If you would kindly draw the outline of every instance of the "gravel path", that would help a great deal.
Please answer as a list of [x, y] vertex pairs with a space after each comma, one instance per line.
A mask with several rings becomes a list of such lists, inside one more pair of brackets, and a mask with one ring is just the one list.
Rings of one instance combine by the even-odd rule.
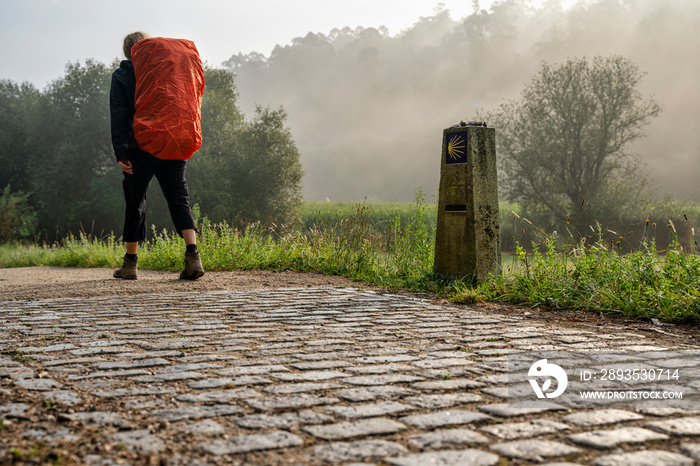
[[179, 280], [179, 272], [167, 272], [139, 270], [139, 280], [119, 280], [112, 277], [113, 270], [97, 268], [30, 267], [0, 269], [0, 301], [9, 300], [30, 300], [75, 297], [118, 296], [134, 294], [180, 292], [199, 292], [221, 290], [243, 290], [264, 288], [326, 286], [335, 286], [339, 287], [354, 285], [352, 281], [341, 277], [304, 273], [261, 271], [231, 272], [207, 272], [204, 277], [195, 281]]

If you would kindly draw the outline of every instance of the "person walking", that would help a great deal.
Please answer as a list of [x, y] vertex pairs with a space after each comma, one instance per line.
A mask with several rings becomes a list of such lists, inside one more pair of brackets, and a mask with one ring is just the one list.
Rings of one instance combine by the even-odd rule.
[[133, 123], [135, 112], [135, 99], [136, 79], [131, 58], [131, 49], [138, 41], [150, 37], [142, 32], [136, 32], [126, 36], [123, 43], [123, 50], [126, 60], [121, 61], [120, 66], [112, 75], [110, 97], [111, 136], [116, 159], [123, 172], [123, 190], [126, 204], [123, 234], [126, 250], [122, 266], [114, 272], [113, 277], [123, 279], [137, 279], [138, 252], [139, 242], [146, 240], [146, 226], [145, 219], [147, 190], [151, 179], [155, 176], [167, 201], [171, 217], [177, 232], [184, 240], [186, 247], [184, 259], [184, 269], [180, 274], [181, 279], [195, 280], [203, 276], [204, 272], [196, 241], [196, 225], [189, 202], [188, 186], [185, 178], [186, 160], [162, 159], [140, 149], [133, 132]]

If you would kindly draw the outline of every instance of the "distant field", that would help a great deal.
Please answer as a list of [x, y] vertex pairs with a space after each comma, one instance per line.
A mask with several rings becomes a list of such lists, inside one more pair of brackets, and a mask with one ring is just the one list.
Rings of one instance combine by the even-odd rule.
[[[332, 225], [361, 213], [372, 229], [382, 232], [386, 232], [390, 223], [399, 219], [403, 225], [410, 223], [415, 215], [415, 203], [383, 202], [325, 202], [305, 201], [300, 210], [299, 217], [304, 228], [311, 228], [321, 225]], [[437, 208], [436, 203], [425, 203], [427, 226], [432, 233], [436, 224]]]
[[[398, 221], [402, 229], [408, 225], [415, 225], [416, 221], [423, 221], [428, 234], [434, 236], [437, 219], [437, 203], [420, 201], [416, 203], [384, 202], [328, 202], [304, 201], [298, 216], [301, 228], [306, 231], [323, 227], [337, 226], [340, 222], [347, 222], [349, 218], [361, 215], [368, 224], [370, 230], [376, 233], [387, 234], [393, 230], [393, 227]], [[502, 235], [502, 243], [504, 254], [515, 254], [514, 239], [522, 239], [522, 235], [517, 235], [515, 231], [512, 210], [519, 211], [517, 205], [512, 203], [500, 202], [500, 220]]]

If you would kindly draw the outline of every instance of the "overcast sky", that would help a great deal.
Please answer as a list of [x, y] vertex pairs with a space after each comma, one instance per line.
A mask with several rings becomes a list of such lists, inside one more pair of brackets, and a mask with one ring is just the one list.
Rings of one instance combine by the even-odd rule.
[[[154, 36], [188, 38], [195, 42], [204, 61], [215, 67], [235, 53], [259, 52], [268, 56], [276, 44], [287, 45], [294, 38], [313, 32], [327, 33], [337, 27], [387, 27], [393, 36], [410, 27], [422, 16], [431, 16], [439, 2], [445, 5], [455, 19], [463, 18], [473, 11], [473, 0], [187, 0], [0, 0], [0, 79], [31, 82], [41, 89], [52, 80], [61, 76], [67, 63], [93, 58], [106, 64], [121, 56], [121, 41], [127, 33], [140, 29]], [[481, 9], [488, 9], [494, 0], [478, 0]], [[539, 4], [541, 0], [532, 0], [532, 4]]]

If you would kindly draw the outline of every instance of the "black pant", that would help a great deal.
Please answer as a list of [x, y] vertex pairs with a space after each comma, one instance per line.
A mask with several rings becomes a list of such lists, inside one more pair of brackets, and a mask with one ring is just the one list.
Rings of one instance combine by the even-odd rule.
[[123, 186], [126, 204], [125, 220], [123, 234], [123, 241], [128, 242], [140, 242], [146, 239], [146, 230], [145, 217], [147, 192], [149, 183], [153, 176], [157, 178], [169, 207], [172, 220], [178, 234], [182, 237], [182, 230], [189, 229], [197, 229], [189, 203], [189, 196], [187, 183], [185, 178], [186, 160], [162, 160], [144, 151], [136, 150], [129, 157], [132, 167], [132, 174], [124, 173]]

